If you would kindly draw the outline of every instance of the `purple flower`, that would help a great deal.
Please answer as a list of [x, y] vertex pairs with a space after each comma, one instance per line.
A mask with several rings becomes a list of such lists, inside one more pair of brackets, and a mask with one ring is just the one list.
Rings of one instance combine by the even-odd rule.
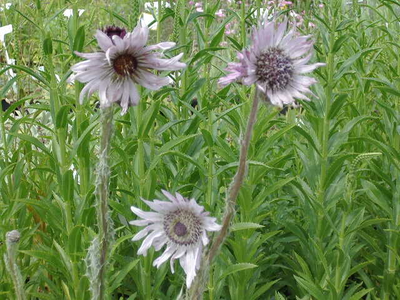
[[285, 35], [287, 24], [287, 19], [282, 23], [278, 24], [267, 21], [257, 29], [253, 31], [252, 41], [253, 43], [249, 50], [245, 50], [238, 54], [239, 63], [229, 63], [226, 71], [230, 72], [227, 76], [220, 78], [219, 83], [223, 86], [235, 81], [241, 80], [244, 85], [251, 85], [255, 83], [258, 89], [264, 93], [272, 104], [281, 107], [285, 104], [293, 104], [296, 98], [306, 100], [311, 100], [302, 93], [312, 93], [309, 89], [310, 85], [316, 83], [316, 79], [302, 75], [308, 73], [321, 66], [326, 65], [323, 63], [318, 63], [307, 65], [312, 55], [313, 42], [309, 40], [310, 36], [295, 36], [295, 30], [294, 28]]
[[119, 104], [122, 109], [122, 114], [126, 113], [129, 106], [136, 106], [139, 102], [140, 96], [137, 89], [136, 84], [140, 85], [151, 90], [157, 90], [170, 83], [169, 77], [160, 77], [152, 73], [151, 70], [165, 70], [169, 71], [178, 70], [183, 68], [187, 65], [179, 61], [183, 54], [182, 53], [169, 59], [162, 59], [160, 53], [153, 52], [153, 50], [164, 50], [175, 46], [175, 43], [169, 42], [164, 42], [154, 45], [146, 46], [149, 30], [146, 26], [138, 25], [132, 32], [128, 32], [118, 27], [106, 27], [105, 32], [98, 30], [95, 36], [102, 51], [91, 53], [84, 53], [74, 52], [79, 56], [87, 60], [78, 63], [71, 67], [75, 74], [74, 79], [87, 84], [82, 90], [80, 96], [81, 103], [87, 94], [89, 97], [93, 92], [99, 91], [100, 107], [108, 107], [115, 103]]
[[188, 199], [177, 193], [174, 195], [166, 191], [162, 190], [163, 193], [169, 201], [154, 200], [153, 202], [142, 199], [153, 211], [151, 212], [144, 211], [131, 205], [132, 212], [142, 219], [128, 222], [132, 225], [145, 227], [136, 234], [132, 240], [137, 241], [146, 237], [138, 251], [138, 255], [142, 255], [146, 256], [148, 250], [152, 245], [157, 252], [166, 246], [164, 253], [156, 259], [152, 264], [158, 268], [169, 259], [172, 273], [174, 273], [173, 261], [178, 259], [186, 274], [186, 285], [189, 288], [200, 266], [203, 246], [207, 245], [209, 241], [207, 235], [207, 231], [219, 231], [222, 227], [216, 223], [216, 219], [209, 216], [202, 206], [198, 205], [195, 199]]

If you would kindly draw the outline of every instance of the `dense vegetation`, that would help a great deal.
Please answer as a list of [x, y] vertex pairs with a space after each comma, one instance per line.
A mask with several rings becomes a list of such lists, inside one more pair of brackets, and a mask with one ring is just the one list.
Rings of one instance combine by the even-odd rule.
[[[171, 56], [184, 52], [185, 71], [169, 73], [174, 83], [155, 92], [141, 88], [140, 104], [121, 117], [119, 106], [114, 106], [114, 130], [111, 147], [110, 209], [116, 238], [109, 256], [109, 293], [112, 299], [176, 299], [184, 286], [185, 274], [177, 263], [173, 275], [168, 262], [158, 269], [152, 266], [153, 260], [161, 254], [152, 250], [146, 257], [136, 255], [140, 243], [130, 241], [140, 228], [128, 224], [135, 216], [129, 209], [131, 205], [147, 210], [141, 199], [165, 199], [160, 190], [165, 189], [195, 199], [220, 221], [224, 210], [226, 194], [237, 168], [241, 138], [245, 129], [255, 87], [235, 83], [222, 88], [217, 83], [227, 63], [236, 60], [236, 53], [249, 45], [252, 25], [258, 25], [265, 8], [270, 6], [269, 17], [284, 15], [297, 24], [299, 33], [313, 35], [315, 53], [313, 61], [328, 63], [311, 74], [319, 81], [312, 88], [311, 102], [299, 101], [299, 107], [283, 110], [265, 103], [259, 109], [248, 157], [249, 169], [238, 198], [237, 211], [229, 237], [211, 268], [205, 299], [317, 299], [321, 300], [400, 299], [400, 56], [399, 52], [400, 6], [396, 0], [324, 1], [232, 1], [204, 0], [201, 6], [183, 0], [154, 2], [163, 8], [153, 9], [140, 0], [124, 1], [39, 1], [15, 0], [12, 6], [0, 12], [1, 27], [12, 23], [13, 32], [5, 36], [6, 49], [1, 47], [0, 98], [11, 104], [0, 116], [0, 299], [16, 299], [15, 285], [6, 266], [6, 233], [17, 228], [21, 233], [16, 260], [24, 281], [20, 287], [29, 299], [91, 299], [85, 259], [89, 247], [97, 232], [95, 201], [96, 166], [99, 159], [100, 111], [96, 94], [81, 105], [78, 100], [83, 84], [69, 80], [71, 66], [81, 60], [73, 51], [91, 52], [98, 48], [94, 35], [95, 30], [113, 24], [132, 30], [142, 12], [153, 15], [160, 23], [150, 35], [150, 44], [162, 41], [175, 41], [178, 45], [164, 54]], [[5, 49], [16, 65], [7, 65]], [[63, 14], [67, 8], [76, 12], [69, 17]], [[86, 10], [78, 17], [78, 9]]]

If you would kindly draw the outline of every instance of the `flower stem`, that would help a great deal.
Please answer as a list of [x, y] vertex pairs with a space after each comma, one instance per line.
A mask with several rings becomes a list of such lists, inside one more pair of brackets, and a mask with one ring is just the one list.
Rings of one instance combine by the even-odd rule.
[[17, 300], [23, 300], [27, 299], [25, 293], [22, 276], [18, 266], [16, 262], [16, 255], [18, 247], [18, 243], [20, 238], [20, 234], [17, 230], [13, 230], [6, 234], [6, 246], [7, 254], [4, 255], [4, 259], [6, 267], [11, 276], [12, 281], [14, 285], [15, 291], [15, 295]]
[[190, 291], [190, 299], [197, 300], [201, 300], [205, 282], [207, 282], [207, 273], [210, 265], [212, 264], [213, 260], [218, 253], [220, 248], [225, 241], [228, 235], [231, 222], [235, 214], [236, 201], [247, 170], [247, 155], [252, 135], [253, 128], [256, 120], [259, 98], [258, 91], [256, 90], [252, 105], [251, 111], [249, 116], [246, 130], [243, 141], [241, 143], [241, 148], [238, 169], [228, 192], [228, 197], [227, 197], [225, 210], [222, 222], [222, 227], [218, 235], [214, 238], [208, 253], [202, 261], [202, 265], [199, 271], [192, 288]]
[[106, 296], [107, 284], [106, 275], [108, 250], [113, 239], [112, 224], [109, 215], [108, 203], [109, 193], [109, 179], [110, 175], [109, 158], [110, 141], [112, 134], [112, 128], [113, 110], [111, 106], [107, 108], [102, 108], [102, 134], [100, 148], [100, 155], [98, 169], [98, 175], [96, 184], [97, 198], [97, 219], [99, 231], [98, 237], [94, 240], [92, 245], [89, 250], [88, 257], [89, 263], [88, 270], [92, 293], [92, 299], [104, 300]]

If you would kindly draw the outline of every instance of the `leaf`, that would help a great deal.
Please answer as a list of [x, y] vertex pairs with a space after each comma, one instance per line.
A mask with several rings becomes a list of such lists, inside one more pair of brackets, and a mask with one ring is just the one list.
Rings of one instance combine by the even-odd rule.
[[85, 36], [85, 26], [83, 25], [79, 27], [74, 38], [73, 47], [73, 51], [83, 52], [82, 51], [84, 46]]
[[231, 230], [233, 232], [242, 230], [253, 229], [263, 228], [265, 226], [256, 223], [248, 222], [242, 222], [233, 224], [232, 223]]
[[371, 289], [363, 289], [355, 294], [349, 299], [352, 300], [358, 300], [362, 298], [364, 299], [363, 297], [367, 294], [371, 292], [371, 291], [375, 289], [373, 288], [369, 288]]
[[305, 291], [309, 293], [317, 299], [325, 299], [327, 298], [324, 294], [321, 288], [316, 285], [312, 282], [306, 280], [302, 278], [295, 275], [293, 275], [295, 279]]
[[218, 47], [212, 47], [204, 49], [203, 49], [198, 52], [191, 60], [189, 64], [190, 65], [191, 65], [196, 61], [202, 57], [211, 54], [208, 52], [213, 52], [221, 50], [223, 50], [226, 48]]
[[21, 70], [22, 71], [32, 76], [40, 82], [47, 86], [48, 87], [50, 87], [50, 85], [48, 81], [42, 76], [38, 74], [31, 69], [27, 67], [23, 66], [15, 65], [8, 65], [11, 67], [15, 69]]
[[213, 144], [213, 139], [210, 133], [210, 132], [205, 129], [201, 129], [202, 134], [204, 139], [205, 140], [207, 145], [209, 146], [207, 147], [213, 147], [214, 143]]
[[259, 288], [258, 288], [256, 292], [254, 292], [250, 299], [253, 300], [260, 299], [259, 297], [263, 296], [261, 295], [263, 294], [271, 288], [274, 284], [280, 280], [281, 279], [279, 279], [269, 282], [266, 283]]
[[223, 279], [229, 275], [236, 273], [240, 271], [252, 269], [258, 267], [257, 265], [250, 263], [237, 263], [239, 264], [229, 265], [223, 273], [218, 279], [218, 281], [222, 280]]
[[8, 133], [20, 139], [28, 142], [40, 149], [52, 159], [54, 160], [53, 156], [52, 155], [49, 150], [45, 147], [43, 143], [41, 142], [36, 138], [35, 137], [22, 134], [14, 133], [10, 132]]
[[52, 40], [50, 37], [47, 37], [43, 42], [43, 50], [45, 55], [51, 55], [53, 53]]
[[149, 107], [151, 108], [147, 109], [143, 116], [142, 120], [143, 120], [139, 127], [139, 132], [138, 136], [142, 138], [145, 137], [149, 136], [149, 132], [152, 126], [153, 128], [154, 126], [154, 121], [158, 114], [160, 109], [161, 101], [156, 101]]
[[373, 51], [379, 50], [381, 48], [368, 48], [358, 52], [352, 56], [345, 60], [339, 68], [334, 77], [335, 80], [339, 80], [344, 74], [351, 66], [353, 63], [361, 57]]
[[68, 170], [63, 174], [62, 185], [62, 193], [63, 199], [64, 201], [72, 203], [74, 198], [74, 183], [73, 172], [72, 170]]
[[57, 113], [56, 120], [56, 128], [66, 128], [68, 123], [68, 115], [71, 108], [69, 105], [63, 105], [59, 110]]
[[115, 273], [113, 275], [110, 281], [111, 281], [111, 283], [109, 289], [109, 294], [110, 294], [120, 286], [122, 281], [123, 281], [129, 272], [137, 265], [140, 260], [141, 259], [136, 259], [134, 260], [133, 260], [129, 263], [125, 265], [124, 266], [121, 270], [118, 271], [114, 270]]

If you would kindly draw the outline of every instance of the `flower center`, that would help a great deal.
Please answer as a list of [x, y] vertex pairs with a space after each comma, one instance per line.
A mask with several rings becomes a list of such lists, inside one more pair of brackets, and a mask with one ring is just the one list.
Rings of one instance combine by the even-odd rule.
[[133, 56], [129, 54], [122, 54], [113, 60], [113, 67], [115, 71], [118, 75], [123, 76], [132, 75], [138, 67], [138, 63], [137, 59]]
[[292, 61], [282, 50], [276, 47], [270, 47], [265, 51], [260, 54], [257, 58], [256, 67], [256, 75], [258, 76], [258, 80], [262, 82], [266, 85], [266, 89], [274, 91], [284, 89], [293, 78], [293, 71], [294, 69]]
[[202, 225], [200, 218], [191, 211], [182, 209], [178, 209], [165, 215], [163, 223], [164, 231], [171, 242], [181, 246], [188, 246], [193, 245], [197, 243], [200, 237], [203, 230]]
[[187, 234], [187, 229], [185, 225], [180, 222], [178, 222], [174, 227], [174, 232], [177, 236], [181, 237]]

